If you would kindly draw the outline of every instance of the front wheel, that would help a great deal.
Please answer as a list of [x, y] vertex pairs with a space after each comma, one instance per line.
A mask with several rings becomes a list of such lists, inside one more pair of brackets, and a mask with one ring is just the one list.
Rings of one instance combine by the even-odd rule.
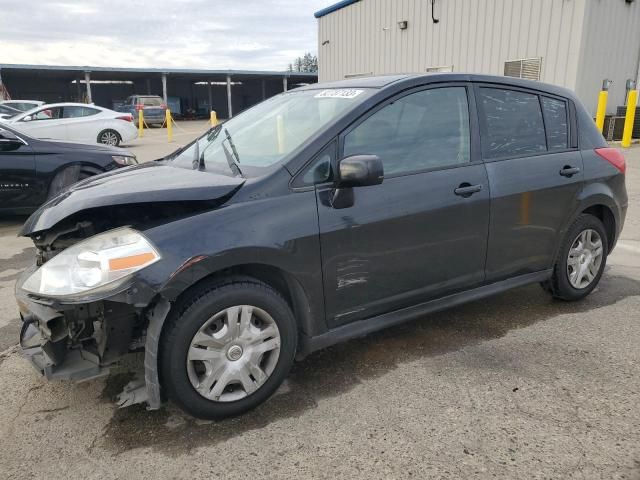
[[552, 278], [541, 285], [556, 298], [569, 301], [578, 300], [588, 295], [598, 284], [605, 268], [608, 249], [608, 240], [605, 229], [601, 221], [592, 215], [582, 214], [576, 220], [567, 233], [561, 246], [558, 257], [554, 266]]
[[113, 146], [117, 146], [121, 143], [121, 138], [117, 131], [110, 129], [106, 129], [99, 133], [97, 140], [101, 144]]
[[191, 415], [206, 419], [218, 419], [241, 414], [259, 405], [275, 392], [286, 376], [293, 362], [296, 350], [297, 330], [292, 312], [285, 300], [274, 290], [258, 280], [243, 280], [214, 285], [204, 285], [188, 295], [174, 306], [162, 336], [159, 362], [162, 385], [170, 399]]

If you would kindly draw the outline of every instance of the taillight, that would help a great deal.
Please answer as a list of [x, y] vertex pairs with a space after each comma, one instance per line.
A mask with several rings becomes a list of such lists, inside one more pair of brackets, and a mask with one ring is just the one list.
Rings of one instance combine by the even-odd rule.
[[620, 150], [616, 148], [605, 147], [603, 148], [596, 148], [595, 151], [599, 156], [607, 161], [620, 171], [621, 173], [625, 174], [626, 170], [626, 162], [624, 156]]
[[124, 116], [119, 116], [115, 118], [118, 119], [123, 120], [129, 122], [133, 122], [133, 118], [132, 115], [128, 115]]

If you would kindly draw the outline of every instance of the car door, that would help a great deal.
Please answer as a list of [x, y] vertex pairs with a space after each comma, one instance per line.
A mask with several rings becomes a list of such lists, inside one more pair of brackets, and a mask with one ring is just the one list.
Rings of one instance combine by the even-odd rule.
[[480, 120], [483, 158], [488, 172], [491, 194], [491, 216], [487, 262], [487, 281], [497, 281], [514, 276], [545, 270], [552, 266], [558, 241], [571, 212], [577, 207], [577, 195], [583, 181], [582, 159], [577, 147], [577, 132], [571, 103], [566, 99], [528, 90], [494, 85], [478, 84], [476, 88]]
[[65, 136], [66, 140], [88, 143], [96, 143], [101, 127], [102, 120], [99, 115], [101, 111], [95, 108], [89, 106], [69, 105], [64, 107], [63, 118], [64, 118]]
[[35, 137], [62, 140], [66, 140], [66, 133], [65, 122], [63, 118], [63, 107], [44, 107], [16, 122], [16, 127], [20, 130], [22, 130]]
[[391, 311], [483, 283], [489, 213], [489, 192], [485, 168], [480, 160], [477, 143], [471, 141], [477, 130], [477, 118], [469, 113], [469, 87], [462, 83], [434, 88], [423, 88], [400, 95], [384, 102], [341, 135], [338, 152], [340, 158], [358, 154], [374, 154], [381, 158], [385, 170], [382, 185], [352, 188], [353, 204], [345, 208], [335, 208], [331, 200], [335, 188], [330, 182], [316, 186], [327, 320], [331, 327]]
[[35, 207], [38, 203], [38, 186], [36, 180], [36, 173], [34, 153], [27, 141], [7, 130], [0, 128], [0, 210], [10, 210]]

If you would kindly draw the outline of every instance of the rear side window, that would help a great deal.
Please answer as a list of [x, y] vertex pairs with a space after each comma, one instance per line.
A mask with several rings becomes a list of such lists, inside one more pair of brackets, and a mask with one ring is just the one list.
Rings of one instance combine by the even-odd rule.
[[547, 136], [548, 147], [550, 151], [559, 150], [564, 150], [568, 148], [568, 125], [567, 106], [565, 101], [560, 100], [547, 97], [541, 97]]
[[547, 151], [544, 124], [539, 100], [537, 95], [525, 92], [503, 89], [481, 87], [480, 92], [480, 101], [484, 118], [485, 131], [482, 137], [483, 158], [492, 159], [541, 153]]
[[76, 106], [65, 106], [63, 110], [63, 118], [72, 118], [85, 117], [97, 114], [99, 110], [90, 107]]
[[385, 175], [396, 175], [470, 162], [470, 147], [469, 118], [466, 88], [457, 86], [430, 89], [409, 94], [380, 109], [347, 134], [344, 141], [344, 157], [359, 154], [376, 154], [383, 162]]

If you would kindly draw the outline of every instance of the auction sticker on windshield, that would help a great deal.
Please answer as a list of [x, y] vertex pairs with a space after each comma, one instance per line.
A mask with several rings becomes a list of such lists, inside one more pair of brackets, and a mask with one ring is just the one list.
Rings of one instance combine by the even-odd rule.
[[359, 95], [363, 92], [363, 90], [353, 89], [326, 89], [315, 95], [315, 98], [354, 98]]

